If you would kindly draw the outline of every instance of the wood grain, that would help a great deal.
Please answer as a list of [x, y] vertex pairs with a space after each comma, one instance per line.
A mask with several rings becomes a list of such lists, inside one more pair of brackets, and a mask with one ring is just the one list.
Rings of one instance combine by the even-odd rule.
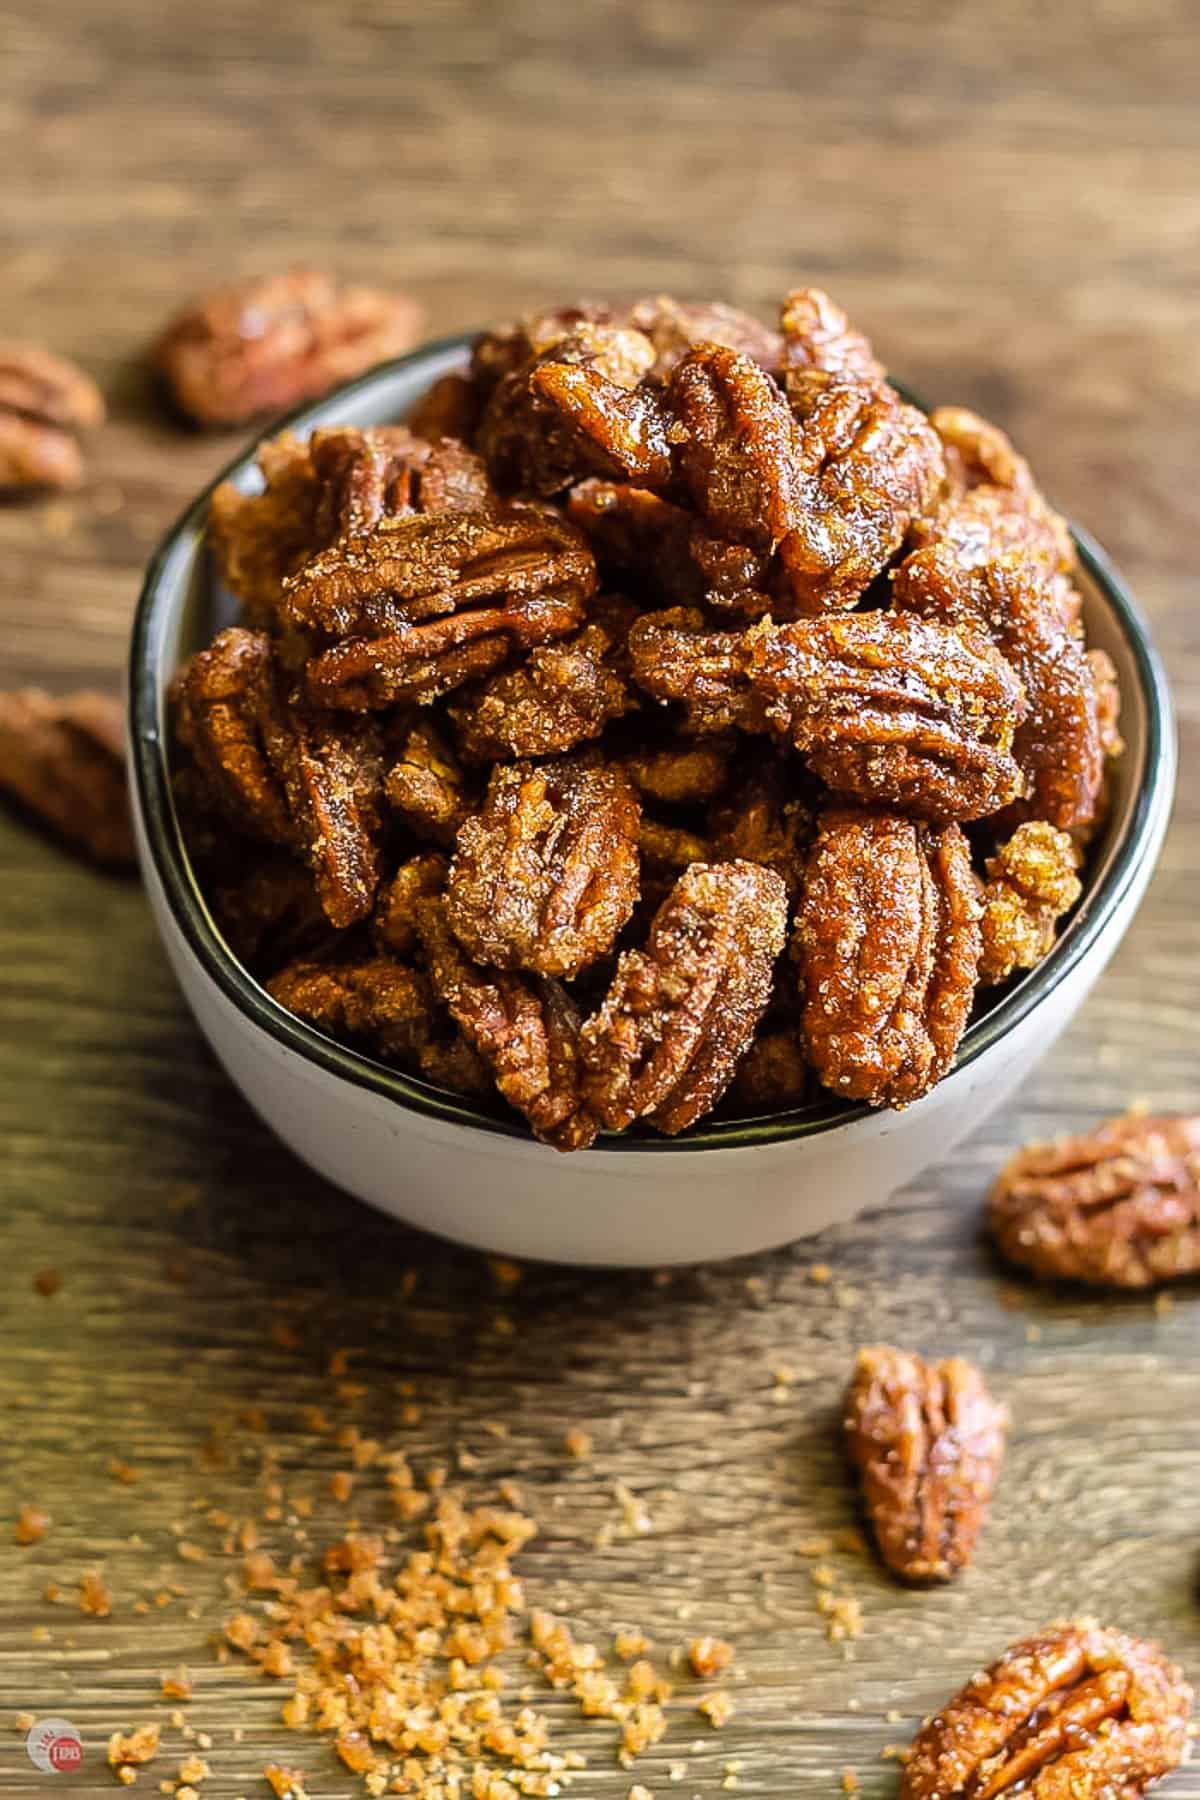
[[[1190, 777], [1200, 753], [1200, 644], [1193, 591], [1198, 435], [1196, 14], [1186, 0], [1038, 7], [1030, 0], [592, 4], [266, 4], [15, 3], [2, 15], [0, 335], [35, 336], [84, 361], [111, 398], [87, 489], [62, 504], [0, 508], [2, 679], [116, 684], [142, 562], [171, 517], [238, 445], [182, 432], [160, 413], [138, 357], [173, 305], [212, 279], [304, 258], [414, 290], [440, 333], [565, 294], [673, 290], [765, 308], [797, 279], [832, 286], [906, 380], [931, 399], [974, 403], [1015, 432], [1055, 497], [1113, 550], [1153, 620], [1179, 708], [1185, 778], [1151, 897], [1077, 1027], [961, 1155], [858, 1225], [753, 1262], [656, 1279], [532, 1269], [507, 1293], [485, 1263], [375, 1217], [299, 1169], [243, 1108], [190, 1027], [136, 890], [77, 869], [10, 819], [0, 820], [0, 1132], [4, 1146], [0, 1351], [5, 1511], [37, 1501], [55, 1522], [36, 1548], [0, 1543], [0, 1715], [64, 1713], [84, 1730], [88, 1766], [69, 1791], [114, 1792], [102, 1751], [109, 1730], [166, 1714], [157, 1672], [182, 1660], [196, 1675], [189, 1720], [213, 1738], [205, 1800], [259, 1794], [268, 1757], [300, 1764], [322, 1800], [354, 1791], [329, 1749], [278, 1724], [279, 1689], [211, 1659], [227, 1561], [180, 1562], [177, 1535], [215, 1545], [196, 1500], [244, 1515], [260, 1492], [262, 1436], [236, 1424], [228, 1466], [203, 1466], [210, 1430], [262, 1406], [288, 1494], [316, 1496], [309, 1545], [340, 1531], [347, 1513], [322, 1495], [341, 1452], [301, 1429], [300, 1407], [332, 1400], [329, 1353], [349, 1348], [356, 1422], [424, 1462], [476, 1455], [475, 1490], [514, 1475], [543, 1529], [523, 1558], [530, 1594], [598, 1637], [633, 1619], [665, 1647], [705, 1628], [739, 1644], [738, 1717], [719, 1735], [680, 1702], [667, 1739], [629, 1774], [613, 1762], [613, 1733], [550, 1695], [558, 1740], [590, 1756], [576, 1793], [721, 1792], [730, 1760], [750, 1795], [836, 1794], [849, 1764], [870, 1798], [895, 1792], [882, 1749], [1007, 1641], [1056, 1614], [1087, 1609], [1160, 1638], [1200, 1677], [1200, 1299], [1185, 1290], [1171, 1307], [1045, 1294], [1009, 1281], [978, 1242], [979, 1199], [1002, 1151], [1026, 1133], [1081, 1125], [1143, 1093], [1164, 1107], [1195, 1107], [1200, 967], [1200, 806]], [[865, 1610], [861, 1640], [829, 1644], [800, 1540], [857, 1518], [834, 1427], [854, 1345], [882, 1339], [976, 1356], [1015, 1414], [1009, 1462], [975, 1568], [944, 1593], [903, 1593], [867, 1558], [831, 1559]], [[44, 1792], [15, 1734], [0, 1738], [0, 1794]], [[116, 1599], [110, 1620], [82, 1617], [70, 1597], [87, 1567], [103, 1567]], [[646, 1501], [653, 1529], [605, 1541], [620, 1480]], [[171, 1727], [139, 1791], [174, 1771], [188, 1743]], [[175, 1579], [190, 1595], [138, 1616], [134, 1600]], [[386, 1511], [367, 1477], [352, 1509], [367, 1523]], [[593, 1433], [589, 1462], [563, 1454], [569, 1424]], [[302, 1349], [277, 1349], [269, 1328], [281, 1316], [298, 1326]], [[106, 1474], [113, 1455], [143, 1471], [132, 1488]], [[420, 1421], [401, 1423], [402, 1382], [416, 1387]], [[1174, 1800], [1200, 1797], [1198, 1772], [1171, 1781]], [[48, 1300], [31, 1283], [49, 1265], [64, 1281]]]

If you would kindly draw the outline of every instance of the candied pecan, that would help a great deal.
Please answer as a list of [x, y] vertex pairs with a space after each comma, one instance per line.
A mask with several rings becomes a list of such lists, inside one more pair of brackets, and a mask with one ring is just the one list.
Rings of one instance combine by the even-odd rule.
[[861, 1474], [866, 1505], [882, 1558], [895, 1573], [911, 1581], [947, 1580], [970, 1561], [998, 1477], [1008, 1419], [1007, 1410], [993, 1401], [977, 1369], [957, 1356], [933, 1365], [904, 1350], [884, 1345], [860, 1349], [846, 1402], [845, 1430], [850, 1457]]
[[504, 1099], [527, 1118], [536, 1136], [563, 1152], [588, 1147], [599, 1126], [584, 1105], [579, 1086], [579, 1019], [569, 995], [557, 980], [483, 970], [469, 960], [450, 928], [441, 900], [426, 900], [417, 907], [417, 918], [433, 987], [472, 1047], [484, 1058]]
[[446, 915], [453, 930], [475, 961], [496, 967], [571, 978], [610, 949], [638, 899], [639, 862], [637, 844], [640, 810], [635, 792], [619, 768], [598, 764], [586, 756], [494, 768], [482, 810], [466, 820], [459, 833], [446, 893]]
[[477, 393], [486, 401], [505, 377], [515, 372], [583, 326], [619, 324], [610, 306], [583, 300], [527, 315], [517, 322], [498, 326], [480, 334], [472, 346], [470, 380]]
[[48, 487], [73, 489], [83, 480], [83, 464], [78, 434], [102, 424], [106, 411], [98, 388], [76, 365], [34, 344], [0, 340], [0, 490]]
[[447, 858], [435, 852], [423, 852], [401, 863], [395, 874], [380, 887], [371, 924], [372, 937], [378, 948], [402, 959], [411, 956], [419, 941], [417, 910], [419, 902], [442, 893], [448, 870]]
[[1137, 1289], [1200, 1272], [1200, 1117], [1134, 1114], [1109, 1120], [1090, 1133], [1027, 1146], [1011, 1158], [996, 1180], [990, 1198], [990, 1228], [1006, 1257], [1046, 1278], [1078, 1281], [1101, 1287]]
[[630, 631], [628, 641], [632, 678], [657, 701], [681, 700], [686, 704], [689, 728], [699, 733], [724, 732], [735, 726], [751, 732], [769, 729], [767, 705], [753, 690], [748, 679], [747, 635], [736, 631], [711, 631], [700, 609], [674, 608], [641, 616]]
[[690, 349], [704, 342], [733, 349], [751, 358], [772, 373], [780, 367], [782, 348], [779, 334], [738, 308], [714, 301], [703, 303], [680, 301], [665, 295], [637, 300], [622, 317], [624, 322], [643, 333], [650, 341], [657, 355], [647, 377], [664, 382]]
[[267, 636], [232, 627], [191, 660], [178, 683], [177, 733], [232, 822], [252, 835], [295, 850], [311, 864], [324, 910], [335, 927], [344, 928], [369, 915], [380, 873], [378, 838], [383, 774], [381, 741], [371, 721], [341, 720], [306, 708], [289, 697]]
[[[1022, 792], [1022, 778], [1012, 751], [1014, 733], [1025, 712], [1024, 692], [1016, 673], [980, 632], [902, 613], [869, 612], [804, 620], [774, 628], [768, 620], [749, 628], [738, 647], [725, 647], [723, 672], [730, 687], [729, 666], [740, 672], [771, 726], [784, 732], [828, 786], [866, 801], [884, 802], [929, 819], [969, 819], [989, 814]], [[735, 722], [745, 723], [752, 713], [740, 699], [730, 707]]]
[[1075, 551], [1067, 523], [1048, 506], [1036, 486], [1027, 461], [1018, 454], [1004, 431], [965, 408], [950, 406], [935, 409], [929, 420], [942, 442], [946, 468], [946, 488], [951, 499], [975, 492], [1006, 493], [1014, 510], [1018, 508], [1040, 529], [1047, 544], [1047, 561], [1066, 574], [1075, 567]]
[[1021, 679], [1029, 707], [1014, 736], [1013, 753], [1025, 779], [1024, 797], [1014, 800], [1006, 816], [1009, 824], [1040, 818], [1064, 830], [1086, 825], [1095, 814], [1104, 768], [1096, 683], [1077, 635], [1062, 620], [1050, 581], [1036, 560], [1023, 552], [1007, 553], [973, 567], [965, 567], [952, 547], [936, 542], [908, 557], [896, 573], [892, 590], [896, 607], [932, 620], [981, 628]]
[[693, 865], [681, 876], [655, 916], [644, 948], [623, 952], [606, 999], [582, 1030], [583, 1088], [589, 1105], [609, 1129], [618, 1130], [644, 1117], [669, 1136], [682, 1131], [711, 1108], [725, 1090], [749, 1044], [769, 998], [773, 967], [784, 943], [787, 895], [775, 872], [738, 861]]
[[1155, 1646], [1090, 1620], [1057, 1623], [1014, 1645], [925, 1721], [913, 1744], [901, 1778], [899, 1800], [1006, 1800], [1009, 1795], [1028, 1795], [1030, 1800], [1139, 1800], [1148, 1785], [1178, 1765], [1186, 1752], [1192, 1692], [1180, 1673]]
[[417, 402], [407, 422], [411, 430], [417, 435], [432, 442], [443, 437], [457, 439], [466, 444], [472, 443], [478, 424], [480, 412], [480, 395], [476, 385], [466, 374], [451, 372], [437, 379]]
[[639, 851], [644, 863], [660, 873], [669, 871], [673, 877], [693, 863], [713, 861], [709, 842], [687, 828], [643, 815], [638, 836]]
[[868, 339], [852, 326], [846, 314], [822, 289], [802, 288], [789, 291], [781, 304], [780, 323], [785, 381], [791, 386], [794, 372], [816, 371], [872, 386], [882, 383], [887, 372], [876, 359]]
[[1034, 968], [1053, 945], [1059, 920], [1077, 902], [1082, 890], [1077, 874], [1081, 855], [1070, 835], [1042, 821], [1024, 822], [987, 862], [981, 923], [982, 945], [979, 976], [981, 984], [998, 984], [1018, 969]]
[[408, 1063], [414, 1060], [432, 1031], [433, 997], [426, 977], [385, 954], [355, 960], [295, 961], [266, 982], [267, 990], [282, 1007], [332, 1036], [365, 1043], [387, 1059]]
[[912, 522], [926, 511], [943, 481], [944, 467], [941, 444], [922, 413], [885, 384], [867, 385], [812, 371], [793, 373], [790, 390], [799, 418], [788, 531], [780, 543], [780, 553], [798, 608], [811, 613], [852, 606], [900, 547]]
[[[627, 752], [621, 759], [621, 765], [641, 795], [671, 805], [687, 805], [711, 800], [725, 789], [736, 744], [734, 736], [730, 734], [692, 738], [678, 734], [656, 744], [643, 745]], [[727, 857], [731, 859], [743, 853], [731, 850]]]
[[0, 693], [0, 789], [16, 800], [21, 807], [54, 830], [65, 842], [102, 865], [121, 867], [133, 864], [135, 853], [125, 782], [123, 711], [116, 699], [86, 690], [55, 698], [37, 688]]
[[718, 859], [743, 859], [774, 869], [784, 882], [790, 902], [795, 899], [800, 884], [805, 855], [813, 834], [813, 811], [794, 758], [789, 765], [778, 757], [764, 757], [760, 749], [747, 752], [728, 789], [727, 795], [709, 812], [713, 856]]
[[389, 805], [421, 840], [451, 846], [470, 806], [462, 773], [453, 752], [432, 723], [422, 719], [407, 733], [400, 756], [386, 774], [385, 791]]
[[804, 1005], [803, 1028], [811, 1060], [822, 1083], [842, 1096], [878, 1105], [904, 1106], [924, 1095], [949, 1068], [970, 1014], [980, 950], [979, 905], [968, 843], [956, 823], [934, 829], [894, 813], [835, 808], [824, 814], [806, 864], [798, 906], [794, 947]]
[[782, 1029], [760, 1030], [739, 1065], [727, 1094], [730, 1109], [740, 1114], [792, 1110], [805, 1104], [814, 1095], [813, 1075], [805, 1055], [803, 1045], [796, 1030]]
[[386, 359], [401, 354], [417, 341], [423, 310], [409, 297], [364, 287], [339, 287], [322, 272], [297, 268], [278, 276], [242, 281], [215, 289], [174, 318], [154, 349], [154, 362], [163, 374], [181, 411], [200, 425], [235, 426], [266, 412], [283, 410], [320, 395]]
[[677, 448], [679, 471], [698, 512], [718, 535], [744, 544], [757, 553], [769, 553], [790, 533], [795, 519], [796, 433], [789, 410], [774, 382], [749, 358], [727, 348], [705, 344], [690, 353], [673, 372], [667, 396], [683, 437]]
[[786, 611], [768, 591], [770, 556], [711, 534], [694, 514], [643, 488], [593, 478], [575, 485], [568, 498], [567, 515], [584, 530], [601, 565], [644, 588], [655, 598], [683, 605], [706, 604], [758, 617], [769, 608]]
[[557, 754], [600, 735], [608, 722], [625, 714], [635, 704], [618, 665], [634, 610], [614, 595], [594, 601], [583, 629], [558, 643], [534, 647], [522, 663], [494, 675], [476, 694], [465, 694], [447, 707], [465, 755], [479, 762]]

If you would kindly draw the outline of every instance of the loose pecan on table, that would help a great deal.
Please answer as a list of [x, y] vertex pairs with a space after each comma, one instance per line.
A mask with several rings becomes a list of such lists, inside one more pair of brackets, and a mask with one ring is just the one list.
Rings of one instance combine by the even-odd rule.
[[1005, 1257], [1040, 1276], [1117, 1289], [1142, 1289], [1200, 1272], [1200, 1117], [1132, 1113], [1107, 1121], [1089, 1133], [1028, 1145], [1014, 1155], [997, 1176], [988, 1204], [991, 1233]]
[[1192, 1689], [1156, 1646], [1089, 1620], [1055, 1624], [1012, 1646], [988, 1669], [976, 1674], [954, 1698], [927, 1719], [913, 1743], [901, 1777], [899, 1800], [1001, 1800], [1020, 1795], [1032, 1800], [1139, 1800], [1150, 1784], [1177, 1766], [1185, 1756]]
[[87, 690], [56, 698], [36, 688], [0, 693], [0, 789], [70, 845], [97, 863], [117, 868], [133, 865], [135, 854], [126, 787], [124, 760], [124, 714], [118, 700]]
[[0, 491], [46, 488], [76, 488], [83, 479], [83, 460], [79, 435], [102, 424], [105, 416], [104, 402], [95, 383], [74, 364], [34, 344], [0, 340]]
[[950, 1579], [970, 1561], [998, 1477], [1008, 1419], [1007, 1410], [992, 1399], [977, 1369], [959, 1357], [929, 1365], [917, 1355], [885, 1345], [860, 1349], [846, 1402], [845, 1431], [850, 1458], [861, 1475], [866, 1506], [882, 1559], [898, 1576], [914, 1582]]
[[152, 353], [180, 411], [201, 425], [231, 426], [317, 398], [335, 386], [414, 346], [422, 323], [422, 309], [408, 296], [360, 286], [340, 286], [322, 272], [298, 267], [278, 276], [243, 281], [216, 288], [173, 319]]
[[849, 1099], [902, 1107], [921, 1097], [948, 1071], [966, 1025], [975, 990], [980, 949], [979, 906], [969, 846], [957, 824], [934, 828], [892, 812], [834, 808], [823, 815], [805, 865], [796, 916], [794, 949], [803, 1004], [802, 1027], [810, 1058], [823, 1085]]

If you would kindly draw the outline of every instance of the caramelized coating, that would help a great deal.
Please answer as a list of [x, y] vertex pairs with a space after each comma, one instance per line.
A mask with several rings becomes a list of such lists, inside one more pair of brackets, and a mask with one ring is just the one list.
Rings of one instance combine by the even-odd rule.
[[135, 856], [126, 789], [124, 758], [124, 716], [119, 701], [87, 690], [57, 698], [33, 688], [0, 694], [0, 790], [49, 827], [70, 846], [101, 865], [116, 868], [132, 866]]
[[998, 1477], [1008, 1419], [1007, 1410], [992, 1399], [977, 1368], [958, 1357], [932, 1365], [906, 1351], [883, 1345], [860, 1349], [847, 1397], [844, 1423], [849, 1454], [862, 1479], [865, 1502], [882, 1559], [899, 1577], [916, 1582], [949, 1580], [970, 1561]]
[[687, 353], [702, 342], [729, 348], [755, 360], [770, 373], [779, 370], [783, 348], [779, 335], [742, 310], [719, 302], [684, 302], [662, 295], [637, 301], [629, 310], [626, 322], [649, 338], [657, 356], [648, 373], [649, 378], [664, 382]]
[[297, 268], [278, 276], [244, 281], [213, 290], [173, 320], [154, 350], [154, 362], [166, 379], [178, 408], [195, 422], [213, 427], [242, 424], [264, 413], [282, 411], [321, 394], [386, 359], [404, 353], [417, 341], [423, 312], [409, 297], [364, 287], [339, 287], [322, 272]]
[[1141, 1289], [1200, 1272], [1200, 1117], [1133, 1114], [1109, 1120], [1091, 1133], [1024, 1147], [1003, 1168], [990, 1195], [990, 1228], [1004, 1256], [1045, 1278], [1076, 1281], [1112, 1289]]
[[630, 631], [628, 641], [632, 679], [658, 702], [683, 701], [686, 706], [689, 729], [697, 733], [726, 732], [735, 726], [753, 733], [770, 729], [767, 704], [750, 685], [748, 633], [710, 630], [704, 613], [695, 608], [674, 608], [641, 616]]
[[758, 617], [771, 606], [779, 613], [779, 602], [766, 592], [772, 563], [769, 555], [716, 536], [693, 513], [643, 488], [594, 478], [575, 485], [568, 498], [568, 516], [584, 531], [602, 568], [643, 588], [652, 598], [688, 606], [704, 604]]
[[1185, 1755], [1192, 1689], [1155, 1646], [1089, 1620], [1055, 1624], [1015, 1645], [928, 1718], [914, 1741], [901, 1778], [898, 1800], [1001, 1800], [1020, 1795], [1032, 1800], [1140, 1800], [1148, 1785], [1178, 1765]]
[[668, 398], [682, 435], [677, 454], [682, 479], [697, 511], [717, 536], [742, 543], [759, 554], [771, 552], [790, 533], [795, 521], [795, 431], [790, 413], [776, 385], [752, 359], [720, 346], [704, 344], [689, 354], [673, 373]]
[[1024, 795], [1010, 807], [1007, 820], [1043, 819], [1064, 830], [1087, 825], [1095, 815], [1105, 768], [1096, 683], [1077, 635], [1062, 620], [1051, 581], [1032, 557], [1016, 551], [974, 567], [965, 567], [950, 546], [935, 543], [905, 559], [893, 581], [895, 606], [933, 620], [982, 629], [1022, 680], [1029, 706], [1013, 740], [1013, 752], [1024, 776]]
[[[526, 475], [526, 482], [535, 492], [555, 492], [584, 476], [595, 473], [615, 476], [652, 489], [672, 483], [672, 417], [656, 385], [625, 383], [607, 371], [602, 360], [565, 356], [566, 346], [560, 346], [534, 367], [528, 378], [535, 405], [541, 405], [549, 420], [550, 442], [563, 445], [561, 455], [551, 463], [542, 457]], [[486, 450], [490, 407], [479, 436]], [[488, 460], [496, 474], [495, 459]]]
[[922, 1097], [949, 1069], [970, 1013], [980, 953], [979, 905], [968, 843], [956, 824], [934, 829], [895, 813], [836, 809], [823, 815], [805, 867], [793, 945], [803, 1002], [803, 1030], [811, 1060], [822, 1083], [837, 1094], [877, 1106], [902, 1107]]
[[941, 443], [920, 410], [904, 402], [890, 386], [857, 383], [813, 371], [790, 377], [789, 390], [798, 420], [796, 460], [790, 527], [779, 546], [798, 609], [812, 613], [851, 607], [900, 548], [912, 522], [928, 509], [944, 478]]
[[987, 862], [981, 924], [982, 948], [978, 979], [985, 985], [1001, 982], [1016, 970], [1034, 968], [1054, 944], [1059, 920], [1079, 899], [1082, 889], [1077, 873], [1081, 857], [1070, 835], [1042, 821], [1032, 821], [1022, 824]]
[[468, 819], [460, 830], [446, 894], [446, 916], [457, 937], [475, 961], [502, 969], [525, 969], [537, 974], [571, 978], [608, 951], [632, 912], [639, 893], [638, 830], [641, 812], [633, 789], [621, 771], [584, 757], [494, 768], [482, 810]]
[[[734, 734], [696, 738], [677, 736], [651, 746], [641, 746], [622, 757], [621, 766], [643, 797], [670, 805], [690, 805], [713, 800], [725, 787], [736, 745]], [[742, 853], [729, 851], [730, 860]]]
[[727, 1094], [727, 1109], [738, 1115], [766, 1114], [797, 1109], [806, 1104], [816, 1092], [813, 1074], [805, 1055], [804, 1047], [796, 1031], [789, 1029], [761, 1030], [740, 1062]]
[[439, 853], [427, 851], [412, 857], [400, 864], [394, 875], [380, 887], [371, 923], [371, 935], [378, 949], [401, 959], [411, 958], [419, 944], [418, 907], [421, 901], [438, 896], [444, 888], [449, 866], [446, 858]]
[[[287, 852], [259, 849], [255, 854], [246, 843], [238, 843], [235, 867], [228, 855], [219, 858], [220, 869], [207, 887], [213, 916], [235, 956], [257, 973], [270, 972], [299, 957], [312, 955], [329, 944], [335, 936], [322, 906], [311, 871]], [[185, 820], [185, 833], [192, 849], [192, 834]], [[225, 833], [222, 849], [231, 848]]]
[[178, 683], [178, 734], [210, 788], [219, 807], [240, 830], [301, 853], [312, 867], [323, 906], [332, 925], [340, 929], [369, 916], [380, 874], [379, 840], [383, 745], [370, 722], [339, 720], [307, 709], [288, 696], [267, 636], [232, 627], [191, 660]]
[[1034, 481], [1027, 461], [1019, 455], [1004, 432], [964, 407], [938, 407], [930, 416], [930, 423], [942, 441], [946, 467], [946, 492], [952, 503], [974, 493], [1007, 495], [1012, 510], [1022, 512], [1030, 523], [1039, 527], [1045, 541], [1053, 546], [1052, 565], [1067, 574], [1075, 567], [1075, 555], [1068, 524], [1046, 504]]
[[441, 901], [431, 899], [418, 906], [418, 921], [432, 986], [471, 1045], [490, 1067], [498, 1090], [512, 1107], [524, 1114], [537, 1137], [564, 1152], [588, 1147], [599, 1127], [583, 1103], [579, 1081], [579, 1019], [569, 995], [557, 980], [486, 971], [471, 962], [452, 933]]
[[421, 974], [382, 953], [362, 960], [294, 961], [265, 984], [272, 997], [287, 1010], [333, 1037], [361, 1042], [388, 1060], [411, 1064], [431, 1034], [433, 1003], [429, 984]]
[[451, 372], [436, 380], [417, 403], [407, 422], [411, 430], [418, 436], [432, 442], [442, 438], [453, 438], [469, 445], [473, 440], [478, 426], [481, 407], [479, 389], [466, 374]]
[[773, 967], [783, 945], [786, 926], [786, 897], [781, 879], [771, 871], [743, 862], [692, 865], [681, 877], [656, 914], [644, 948], [623, 952], [606, 999], [582, 1030], [583, 1082], [587, 1103], [609, 1129], [619, 1130], [644, 1117], [666, 1134], [675, 1135], [708, 1111], [724, 1092], [749, 1045], [769, 997]]
[[84, 471], [79, 435], [100, 425], [106, 413], [98, 387], [78, 366], [34, 344], [0, 340], [0, 491], [47, 488], [68, 489], [80, 485]]
[[852, 326], [845, 312], [822, 289], [801, 287], [788, 293], [781, 304], [780, 319], [785, 381], [791, 388], [794, 377], [812, 371], [875, 387], [884, 381], [886, 373], [865, 336]]
[[421, 720], [407, 733], [399, 759], [389, 768], [384, 785], [389, 806], [422, 841], [451, 847], [468, 813], [469, 803], [463, 773], [451, 748], [429, 720]]
[[451, 703], [448, 708], [464, 756], [482, 762], [558, 754], [600, 736], [608, 722], [625, 714], [635, 704], [621, 670], [625, 640], [634, 611], [612, 595], [595, 602], [584, 628], [559, 643], [534, 647], [523, 663], [494, 675], [482, 688]]
[[709, 819], [713, 855], [718, 859], [743, 859], [774, 869], [784, 883], [790, 903], [795, 900], [802, 878], [805, 856], [815, 830], [810, 790], [797, 779], [800, 772], [794, 759], [765, 756], [758, 750], [743, 757], [729, 786], [728, 794], [710, 810]]

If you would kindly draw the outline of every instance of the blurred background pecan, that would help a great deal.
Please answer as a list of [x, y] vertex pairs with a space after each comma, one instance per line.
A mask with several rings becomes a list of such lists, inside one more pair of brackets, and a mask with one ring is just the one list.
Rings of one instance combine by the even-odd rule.
[[94, 382], [74, 364], [34, 344], [0, 340], [0, 492], [10, 490], [77, 487], [83, 479], [83, 460], [79, 435], [102, 424], [105, 414], [103, 399]]
[[959, 1357], [929, 1365], [918, 1356], [887, 1345], [860, 1349], [846, 1402], [845, 1429], [849, 1454], [862, 1479], [864, 1498], [881, 1556], [894, 1573], [910, 1581], [948, 1580], [965, 1566], [972, 1555], [998, 1477], [1008, 1419], [1007, 1409], [993, 1401], [978, 1370]]
[[117, 700], [89, 690], [55, 698], [36, 688], [0, 694], [0, 789], [31, 815], [60, 835], [67, 843], [100, 864], [115, 867], [132, 866], [135, 854], [126, 787], [124, 756], [124, 710]]

